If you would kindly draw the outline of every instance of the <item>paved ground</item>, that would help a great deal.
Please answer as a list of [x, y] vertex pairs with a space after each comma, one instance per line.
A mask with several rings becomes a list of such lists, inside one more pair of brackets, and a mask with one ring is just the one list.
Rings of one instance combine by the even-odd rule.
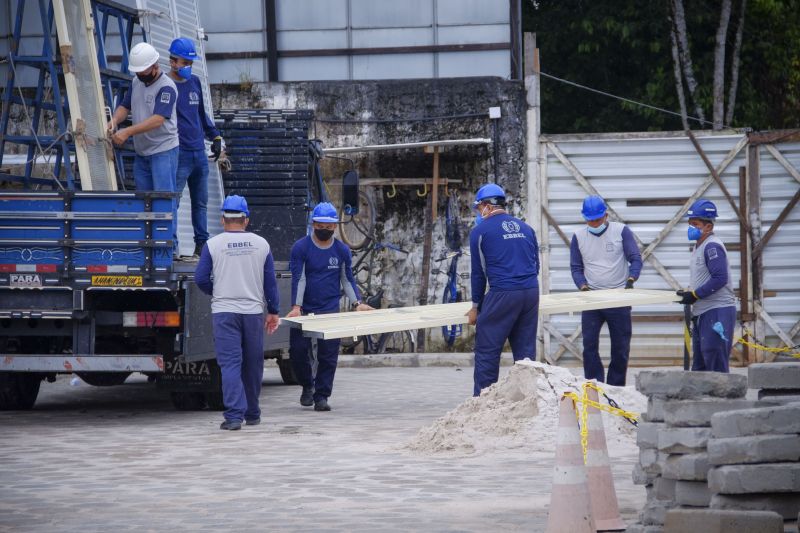
[[[214, 412], [174, 412], [167, 397], [137, 377], [123, 386], [101, 389], [84, 384], [72, 388], [67, 377], [43, 386], [35, 411], [0, 414], [0, 531], [369, 531], [541, 531], [545, 527], [551, 480], [552, 454], [528, 454], [521, 448], [465, 458], [434, 458], [409, 455], [396, 449], [423, 427], [462, 402], [472, 389], [471, 368], [407, 368], [339, 369], [330, 413], [316, 413], [298, 405], [299, 388], [280, 385], [276, 369], [268, 369], [262, 394], [263, 424], [236, 432], [218, 431], [221, 415]], [[623, 517], [631, 523], [644, 502], [644, 488], [632, 486], [630, 472], [636, 457], [618, 459], [614, 472]]]

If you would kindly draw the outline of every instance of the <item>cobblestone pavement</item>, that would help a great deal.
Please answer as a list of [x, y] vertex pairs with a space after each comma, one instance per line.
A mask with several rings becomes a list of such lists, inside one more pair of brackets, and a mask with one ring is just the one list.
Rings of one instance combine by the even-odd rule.
[[[342, 368], [338, 373], [330, 413], [318, 413], [298, 405], [300, 388], [281, 385], [275, 369], [268, 369], [262, 394], [263, 423], [234, 432], [219, 431], [220, 412], [176, 412], [165, 395], [135, 375], [122, 387], [69, 386], [69, 377], [62, 376], [55, 384], [44, 384], [35, 410], [0, 414], [0, 531], [408, 531], [541, 531], [545, 527], [552, 472], [552, 454], [528, 453], [520, 448], [458, 458], [409, 455], [396, 449], [423, 427], [459, 404], [472, 392], [472, 368]], [[636, 456], [616, 458], [614, 472], [623, 518], [631, 522], [644, 502], [644, 489], [632, 485], [630, 474]]]

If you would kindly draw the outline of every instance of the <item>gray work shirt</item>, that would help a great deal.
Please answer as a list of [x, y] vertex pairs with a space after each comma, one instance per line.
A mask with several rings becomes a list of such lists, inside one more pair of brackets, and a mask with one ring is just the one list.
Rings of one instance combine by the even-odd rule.
[[735, 298], [732, 286], [732, 279], [729, 262], [724, 254], [724, 245], [718, 237], [712, 234], [693, 250], [691, 257], [690, 270], [690, 288], [696, 291], [710, 280], [712, 276], [706, 262], [707, 258], [706, 248], [713, 243], [719, 246], [709, 251], [709, 261], [725, 261], [724, 267], [727, 271], [727, 283], [710, 295], [697, 295], [701, 298], [692, 305], [693, 316], [698, 316], [712, 309], [735, 306]]
[[264, 272], [266, 259], [270, 252], [270, 246], [266, 240], [256, 234], [248, 232], [224, 232], [213, 237], [206, 242], [212, 261], [213, 291], [211, 307], [213, 313], [229, 312], [243, 314], [259, 314], [264, 312], [265, 301], [264, 284]]
[[166, 74], [162, 73], [151, 85], [146, 85], [134, 76], [131, 89], [121, 105], [131, 110], [133, 125], [144, 121], [155, 114], [159, 114], [165, 117], [163, 124], [157, 128], [133, 136], [134, 147], [137, 155], [148, 156], [163, 152], [177, 147], [179, 143], [176, 106], [177, 100], [177, 89], [174, 82]]

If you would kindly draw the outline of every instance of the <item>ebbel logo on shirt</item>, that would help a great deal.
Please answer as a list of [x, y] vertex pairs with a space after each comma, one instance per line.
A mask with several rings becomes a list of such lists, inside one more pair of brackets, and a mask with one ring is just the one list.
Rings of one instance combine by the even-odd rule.
[[613, 242], [607, 242], [606, 245], [606, 251], [609, 252], [613, 253], [615, 250], [615, 246]]
[[337, 269], [339, 268], [338, 259], [337, 257], [330, 257], [328, 262], [329, 264], [328, 268], [331, 269]]
[[198, 105], [199, 103], [199, 96], [197, 92], [193, 91], [191, 91], [188, 95], [190, 105]]
[[716, 248], [709, 248], [707, 252], [708, 258], [710, 260], [712, 260], [718, 258], [718, 252]]
[[163, 93], [162, 91], [160, 98], [160, 102], [166, 104], [170, 103], [171, 99], [171, 96], [169, 92], [164, 91]]
[[507, 232], [503, 235], [503, 239], [525, 238], [524, 234], [519, 232], [520, 230], [520, 225], [512, 220], [508, 220], [501, 223], [502, 228]]

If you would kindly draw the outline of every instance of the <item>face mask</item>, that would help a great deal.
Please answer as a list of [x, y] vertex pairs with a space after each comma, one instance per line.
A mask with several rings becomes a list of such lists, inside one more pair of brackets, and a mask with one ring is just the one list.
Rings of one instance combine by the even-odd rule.
[[482, 211], [480, 208], [476, 208], [477, 216], [476, 214], [475, 224], [476, 226], [480, 224], [484, 219], [484, 216], [482, 215]]
[[137, 73], [136, 75], [138, 79], [142, 82], [146, 84], [148, 84], [154, 81], [158, 75], [157, 71], [152, 73], [148, 75], [145, 75]]
[[702, 236], [702, 231], [699, 229], [695, 227], [690, 225], [688, 228], [687, 234], [689, 242], [690, 241], [695, 241], [699, 240]]
[[595, 235], [598, 235], [602, 233], [607, 227], [607, 223], [603, 223], [603, 224], [597, 227], [587, 226], [589, 232]]
[[323, 229], [314, 229], [314, 234], [317, 238], [319, 240], [323, 242], [328, 241], [333, 235], [335, 230]]
[[190, 64], [189, 66], [186, 66], [178, 68], [171, 69], [180, 77], [188, 81], [191, 77], [192, 67]]

